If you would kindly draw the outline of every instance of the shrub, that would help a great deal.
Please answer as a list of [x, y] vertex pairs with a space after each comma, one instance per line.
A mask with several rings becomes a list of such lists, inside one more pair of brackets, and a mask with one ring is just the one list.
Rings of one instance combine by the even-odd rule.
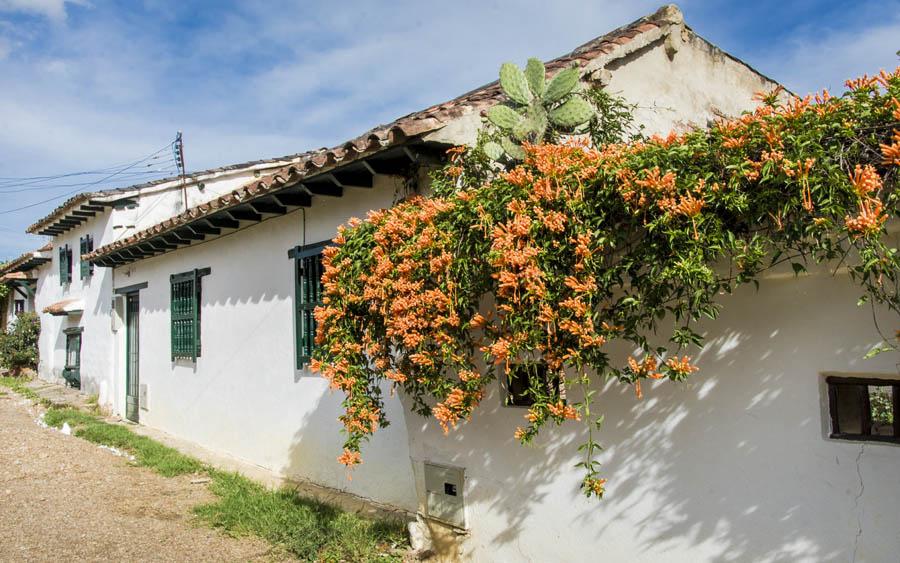
[[38, 360], [38, 351], [37, 344], [40, 331], [40, 320], [36, 313], [28, 312], [20, 315], [5, 334], [0, 334], [0, 366], [17, 372], [23, 368], [36, 368]]

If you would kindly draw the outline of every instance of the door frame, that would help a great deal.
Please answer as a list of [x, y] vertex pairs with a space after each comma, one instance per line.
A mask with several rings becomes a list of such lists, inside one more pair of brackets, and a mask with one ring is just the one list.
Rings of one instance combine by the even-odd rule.
[[[138, 424], [140, 420], [140, 393], [139, 389], [140, 379], [140, 299], [138, 290], [124, 293], [125, 334], [125, 418]], [[133, 352], [135, 357], [131, 358]]]

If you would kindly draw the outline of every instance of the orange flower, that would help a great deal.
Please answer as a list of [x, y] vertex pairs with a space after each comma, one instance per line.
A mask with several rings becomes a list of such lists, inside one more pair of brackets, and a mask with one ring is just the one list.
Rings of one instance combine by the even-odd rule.
[[699, 368], [691, 364], [690, 363], [690, 356], [684, 356], [680, 359], [676, 356], [667, 360], [666, 365], [674, 372], [678, 375], [683, 377], [699, 370]]
[[566, 405], [560, 400], [553, 404], [549, 404], [547, 408], [553, 416], [569, 420], [580, 420], [580, 415], [574, 407]]
[[845, 224], [849, 232], [863, 236], [875, 233], [879, 231], [887, 218], [882, 209], [883, 205], [879, 199], [867, 198], [861, 202], [859, 214], [855, 217], [845, 217]]
[[359, 452], [349, 450], [345, 448], [343, 452], [337, 459], [340, 463], [350, 468], [361, 463], [361, 457]]
[[882, 181], [880, 176], [872, 165], [867, 165], [863, 168], [860, 164], [856, 164], [854, 173], [850, 175], [850, 179], [853, 186], [857, 193], [861, 197], [866, 197], [871, 193], [880, 190], [882, 186]]

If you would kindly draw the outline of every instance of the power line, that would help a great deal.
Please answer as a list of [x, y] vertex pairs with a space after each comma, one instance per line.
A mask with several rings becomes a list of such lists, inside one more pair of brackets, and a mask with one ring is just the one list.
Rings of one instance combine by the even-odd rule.
[[[23, 182], [59, 179], [73, 176], [84, 175], [97, 175], [107, 173], [134, 163], [134, 160], [116, 164], [104, 168], [45, 176], [19, 177], [4, 177], [0, 176], [0, 184], [9, 183]], [[160, 153], [167, 150], [174, 145], [174, 141], [165, 146], [144, 158], [140, 161], [144, 161], [152, 157], [157, 158], [161, 158]]]
[[[28, 187], [14, 189], [18, 186], [0, 187], [0, 195], [7, 194], [68, 188], [91, 185], [94, 182], [81, 182], [77, 183], [58, 184], [42, 185], [35, 185]], [[140, 179], [143, 177], [150, 178], [154, 176], [165, 175], [172, 175], [176, 174], [177, 170], [173, 168], [160, 169], [145, 171], [127, 172], [120, 175], [122, 177], [128, 177], [131, 181]]]
[[3, 215], [31, 208], [56, 200], [69, 196], [81, 191], [81, 187], [92, 186], [98, 185], [124, 173], [129, 170], [149, 160], [161, 152], [170, 148], [173, 143], [169, 143], [153, 153], [118, 170], [98, 180], [88, 183], [74, 190], [44, 200], [20, 207], [8, 210], [0, 211], [0, 215]]

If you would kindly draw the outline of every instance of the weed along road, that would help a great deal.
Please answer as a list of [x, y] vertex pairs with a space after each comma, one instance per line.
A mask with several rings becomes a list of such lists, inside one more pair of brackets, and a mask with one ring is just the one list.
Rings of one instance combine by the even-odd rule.
[[214, 497], [204, 484], [193, 483], [190, 475], [166, 478], [146, 468], [129, 466], [129, 459], [89, 442], [38, 424], [41, 408], [30, 401], [0, 386], [0, 561], [101, 560], [132, 561], [231, 561], [270, 560], [272, 546], [255, 538], [234, 539], [193, 522], [192, 507], [212, 501]]

